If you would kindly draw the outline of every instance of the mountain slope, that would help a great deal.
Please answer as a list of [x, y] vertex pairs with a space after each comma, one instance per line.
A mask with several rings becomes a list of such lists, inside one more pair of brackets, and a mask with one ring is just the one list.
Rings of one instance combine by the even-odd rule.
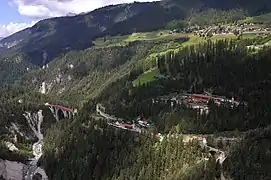
[[92, 42], [95, 38], [107, 35], [128, 34], [135, 32], [150, 31], [165, 27], [168, 22], [177, 19], [182, 19], [189, 15], [192, 10], [204, 10], [207, 8], [224, 9], [245, 8], [249, 13], [253, 14], [261, 12], [269, 12], [271, 9], [271, 4], [268, 0], [250, 1], [248, 2], [243, 0], [233, 1], [234, 0], [226, 1], [206, 0], [176, 1], [178, 0], [165, 0], [160, 2], [140, 3], [136, 2], [132, 4], [113, 5], [98, 9], [86, 14], [82, 14], [74, 16], [61, 17], [42, 20], [32, 27], [19, 32], [1, 40], [0, 41], [0, 54], [10, 54], [19, 52], [23, 53], [27, 56], [29, 61], [33, 64], [41, 66], [46, 64], [62, 53], [72, 50], [81, 50], [92, 46]]
[[248, 1], [250, 0], [229, 0], [225, 1], [221, 0], [192, 0], [188, 1], [172, 0], [165, 0], [161, 2], [164, 3], [170, 6], [176, 6], [190, 8], [202, 8], [200, 9], [209, 8], [222, 9], [224, 10], [238, 8], [242, 8], [247, 10], [250, 14], [250, 15], [254, 15], [258, 13], [263, 13], [270, 12], [271, 8], [271, 2], [268, 0]]
[[[170, 20], [174, 18], [169, 13], [165, 13], [163, 8], [157, 3], [134, 3], [132, 4], [127, 4], [112, 6], [106, 6], [108, 7], [98, 9], [87, 14], [70, 17], [64, 17], [42, 20], [32, 27], [24, 30], [0, 41], [0, 53], [9, 52], [7, 53], [22, 51], [28, 56], [33, 64], [40, 65], [46, 64], [55, 57], [64, 52], [71, 50], [75, 50], [84, 49], [91, 46], [94, 38], [108, 34], [119, 34], [132, 33], [136, 29], [143, 31], [153, 30], [162, 27], [165, 23], [166, 20]], [[151, 23], [153, 18], [160, 14], [166, 17], [162, 19], [157, 18], [157, 22]], [[130, 27], [131, 22], [135, 22], [136, 19], [137, 23]], [[152, 25], [145, 27], [146, 22]], [[144, 24], [140, 21], [145, 18]], [[133, 18], [138, 16], [138, 18]]]
[[70, 52], [50, 62], [46, 68], [42, 69], [38, 69], [28, 72], [21, 78], [22, 86], [31, 86], [31, 89], [38, 91], [44, 81], [46, 92], [46, 94], [61, 97], [64, 99], [74, 103], [80, 103], [88, 98], [93, 96], [106, 86], [112, 81], [115, 81], [130, 71], [132, 65], [146, 56], [149, 50], [153, 48], [156, 44], [151, 42], [132, 42], [125, 46], [108, 47], [100, 48], [93, 47], [79, 52]]
[[[167, 40], [139, 40], [136, 35], [133, 42], [117, 43], [109, 45], [92, 47], [81, 50], [92, 45], [92, 40], [98, 36], [122, 34], [159, 28], [163, 27], [165, 22], [185, 16], [188, 9], [195, 7], [204, 10], [207, 0], [192, 0], [188, 2], [170, 1], [150, 3], [110, 6], [79, 16], [48, 19], [40, 22], [34, 26], [3, 40], [0, 64], [0, 88], [6, 82], [28, 88], [22, 91], [19, 86], [0, 89], [0, 122], [1, 126], [0, 143], [7, 141], [14, 142], [16, 146], [26, 145], [27, 157], [31, 150], [31, 143], [36, 142], [24, 114], [32, 111], [36, 117], [37, 110], [43, 110], [45, 117], [42, 127], [45, 136], [43, 149], [44, 155], [40, 162], [46, 170], [50, 179], [187, 179], [211, 179], [220, 174], [216, 167], [216, 155], [207, 151], [202, 138], [203, 149], [199, 141], [184, 142], [181, 133], [193, 133], [197, 137], [207, 133], [225, 133], [236, 130], [247, 130], [270, 125], [271, 83], [270, 75], [271, 51], [267, 49], [255, 51], [246, 47], [257, 40], [236, 39], [213, 42], [194, 36], [183, 37], [177, 41]], [[248, 142], [243, 141], [239, 144], [247, 144], [239, 147], [229, 155], [223, 152], [223, 159], [227, 155], [229, 163], [226, 169], [235, 177], [249, 177], [234, 171], [235, 169], [254, 174], [258, 172], [259, 162], [267, 166], [259, 176], [268, 174], [270, 165], [256, 157], [270, 157], [271, 148], [269, 141], [256, 141], [255, 149], [248, 136]], [[217, 106], [211, 101], [202, 104], [208, 108], [206, 113], [182, 105], [182, 91], [197, 93], [210, 92], [217, 95], [223, 95], [222, 99], [234, 97], [240, 104], [235, 106], [227, 103]], [[95, 111], [97, 103], [105, 105], [105, 112], [119, 118], [121, 124], [133, 122], [140, 117], [153, 125], [153, 129], [142, 135], [110, 127], [113, 122], [103, 120]], [[56, 122], [48, 107], [42, 106], [46, 102], [63, 105], [80, 109], [74, 119], [69, 121]], [[19, 125], [32, 139], [29, 143], [17, 133], [13, 133], [13, 123]], [[209, 0], [211, 8], [234, 8], [240, 2], [223, 6]], [[159, 132], [166, 138], [159, 142], [147, 136]], [[153, 74], [146, 83], [137, 78], [149, 72]], [[3, 159], [9, 158], [6, 146], [2, 146]], [[258, 145], [263, 146], [268, 143], [265, 150], [256, 151]], [[42, 68], [35, 68], [32, 64], [41, 65], [47, 64]], [[249, 156], [242, 152], [252, 146], [248, 152]], [[134, 80], [138, 80], [138, 86], [133, 86]], [[197, 42], [202, 44], [187, 47]], [[231, 144], [226, 144], [226, 148], [231, 148]], [[59, 54], [67, 51], [71, 51], [60, 56]], [[201, 41], [193, 42], [195, 37]], [[36, 92], [42, 86], [40, 93]], [[187, 42], [182, 43], [182, 38]]]

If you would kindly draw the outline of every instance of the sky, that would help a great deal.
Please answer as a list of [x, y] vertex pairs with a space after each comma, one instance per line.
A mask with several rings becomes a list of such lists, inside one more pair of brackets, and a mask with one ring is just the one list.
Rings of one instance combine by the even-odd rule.
[[[127, 3], [134, 2], [134, 0], [0, 0], [0, 37], [6, 37], [14, 33], [34, 25], [37, 22], [42, 19], [53, 17], [64, 16], [70, 13], [74, 13], [78, 14], [84, 12], [88, 12], [97, 8], [112, 4]], [[148, 1], [152, 0], [135, 0], [142, 2]]]

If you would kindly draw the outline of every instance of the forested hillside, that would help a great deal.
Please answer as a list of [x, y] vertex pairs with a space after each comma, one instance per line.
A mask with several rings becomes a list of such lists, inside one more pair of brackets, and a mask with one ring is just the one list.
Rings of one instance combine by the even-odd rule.
[[[24, 115], [26, 112], [35, 113], [39, 110], [43, 110], [46, 122], [43, 127], [45, 132], [45, 129], [49, 128], [51, 124], [53, 124], [55, 120], [49, 109], [44, 106], [43, 103], [45, 101], [50, 101], [52, 102], [55, 101], [47, 97], [41, 97], [40, 94], [32, 93], [28, 93], [26, 89], [18, 89], [11, 87], [2, 85], [0, 88], [0, 122], [1, 126], [0, 131], [0, 141], [1, 147], [0, 154], [0, 158], [10, 160], [25, 162], [32, 156], [31, 149], [31, 145], [36, 139], [31, 129], [28, 124], [26, 117]], [[5, 142], [13, 143], [13, 144], [20, 149], [17, 151], [9, 151], [4, 143]]]
[[109, 6], [95, 10], [87, 14], [70, 17], [64, 17], [42, 20], [32, 27], [24, 30], [4, 39], [0, 43], [0, 49], [2, 53], [11, 53], [24, 52], [29, 58], [30, 62], [36, 65], [44, 65], [51, 61], [54, 58], [60, 55], [61, 53], [73, 50], [82, 50], [92, 46], [92, 42], [95, 38], [107, 35], [127, 34], [135, 32], [150, 31], [162, 28], [166, 22], [174, 19], [175, 18], [182, 18], [182, 13], [172, 14], [171, 10], [168, 11], [158, 3], [134, 3], [132, 4], [128, 4]]
[[[157, 67], [159, 71], [160, 77], [153, 81], [136, 87], [132, 86], [132, 82], [142, 71], [140, 65], [135, 66], [131, 73], [116, 81], [108, 88], [104, 89], [100, 95], [86, 103], [75, 120], [72, 124], [62, 123], [50, 130], [45, 140], [44, 155], [40, 163], [44, 166], [52, 179], [61, 179], [67, 177], [73, 177], [70, 179], [86, 179], [90, 177], [96, 179], [212, 179], [222, 175], [236, 179], [245, 179], [249, 178], [263, 179], [269, 177], [264, 164], [268, 165], [270, 161], [259, 158], [263, 152], [268, 159], [269, 145], [262, 151], [254, 150], [254, 140], [261, 144], [269, 139], [268, 134], [269, 130], [265, 129], [258, 139], [257, 129], [253, 135], [249, 130], [270, 125], [269, 96], [269, 85], [270, 48], [264, 49], [258, 52], [246, 46], [252, 42], [244, 40], [223, 41], [209, 42], [194, 46], [190, 46], [174, 52], [170, 51], [157, 59]], [[227, 132], [234, 132], [238, 135], [240, 130], [247, 134], [241, 143], [227, 144], [227, 158], [222, 170], [210, 154], [195, 141], [190, 143], [183, 143], [182, 134], [192, 133], [200, 135]], [[165, 103], [159, 97], [166, 94], [183, 91], [199, 93], [206, 90], [219, 95], [224, 95], [245, 102], [233, 107], [229, 103], [218, 106], [209, 101], [209, 114], [201, 114], [195, 109], [191, 109], [181, 105], [173, 104], [169, 101]], [[95, 107], [97, 103], [103, 103], [106, 107], [106, 112], [130, 121], [139, 116], [152, 121], [155, 126], [153, 132], [172, 135], [160, 142], [152, 139], [150, 135], [144, 136], [111, 127], [95, 115]], [[247, 146], [253, 147], [248, 153], [249, 159], [242, 152], [247, 150]], [[153, 104], [153, 99], [157, 99], [159, 101]], [[51, 168], [53, 163], [56, 168]]]
[[[161, 116], [163, 109], [167, 112], [172, 110], [170, 102], [165, 105], [153, 104], [152, 99], [168, 93], [185, 91], [195, 93], [201, 93], [204, 91], [209, 91], [215, 94], [237, 99], [246, 102], [233, 109], [228, 105], [221, 107], [211, 106], [210, 111], [216, 114], [211, 113], [207, 116], [199, 117], [192, 111], [188, 114], [190, 124], [185, 127], [199, 130], [202, 128], [203, 132], [221, 131], [238, 129], [243, 130], [264, 126], [270, 124], [269, 118], [270, 114], [269, 108], [270, 96], [267, 90], [269, 86], [269, 69], [270, 61], [269, 59], [270, 49], [265, 49], [255, 54], [253, 50], [246, 49], [246, 41], [219, 41], [215, 43], [210, 42], [200, 45], [187, 47], [182, 49], [178, 52], [169, 52], [157, 59], [157, 66], [161, 75], [169, 76], [169, 79], [159, 78], [149, 83], [136, 87], [130, 85], [138, 72], [144, 71], [136, 68], [131, 72], [130, 76], [123, 80], [116, 83], [102, 95], [101, 100], [105, 101], [104, 103], [108, 105], [108, 111], [121, 117], [134, 117], [141, 114], [145, 117], [162, 117], [162, 123], [165, 116]], [[187, 117], [181, 108], [176, 104], [176, 109], [172, 118], [180, 116]], [[181, 118], [177, 118], [175, 122], [179, 122]], [[197, 125], [203, 123], [201, 128]], [[227, 120], [224, 123], [222, 119]], [[221, 122], [217, 119], [221, 118]]]
[[218, 0], [192, 0], [188, 1], [170, 0], [166, 0], [163, 2], [162, 0], [162, 3], [168, 4], [174, 6], [172, 5], [176, 5], [182, 7], [186, 7], [199, 8], [197, 7], [206, 8], [210, 8], [225, 9], [223, 10], [229, 9], [238, 8], [240, 7], [245, 9], [249, 11], [248, 12], [252, 14], [263, 13], [269, 12], [271, 7], [270, 1], [266, 0], [253, 1], [241, 0], [230, 0], [226, 1]]
[[[45, 142], [44, 150], [45, 154], [41, 161], [42, 165], [46, 168], [51, 179], [134, 179], [209, 179], [215, 176], [212, 167], [216, 167], [212, 159], [205, 163], [204, 157], [208, 157], [208, 153], [195, 142], [184, 144], [181, 136], [170, 138], [161, 143], [154, 140], [149, 137], [146, 137], [108, 127], [104, 121], [98, 122], [93, 119], [80, 117], [81, 121], [80, 124], [78, 121], [71, 124], [62, 123], [50, 131]], [[204, 168], [207, 163], [210, 169]], [[84, 136], [81, 135], [83, 132]]]
[[229, 158], [225, 164], [226, 169], [232, 172], [232, 175], [237, 179], [270, 179], [271, 177], [270, 171], [271, 163], [270, 165], [271, 160], [270, 151], [271, 140], [270, 133], [270, 126], [263, 129], [263, 128], [248, 132], [247, 136], [245, 138], [242, 143], [237, 145], [231, 149]]
[[48, 68], [34, 70], [21, 78], [21, 85], [26, 86], [32, 85], [30, 86], [38, 92], [43, 82], [47, 83], [45, 87], [46, 91], [45, 93], [76, 104], [76, 106], [81, 106], [83, 102], [96, 95], [102, 90], [109, 86], [113, 82], [125, 75], [129, 73], [130, 69], [137, 61], [145, 58], [151, 49], [161, 46], [164, 43], [148, 42], [131, 42], [124, 46], [107, 47], [99, 48], [94, 47], [80, 52], [73, 51], [59, 57], [52, 62], [48, 64]]
[[153, 180], [163, 179], [176, 180], [250, 179], [255, 180], [270, 179], [270, 170], [271, 80], [271, 30], [267, 12], [271, 12], [271, 4], [268, 0], [251, 1], [179, 0], [164, 0], [156, 2], [113, 5], [101, 8], [88, 13], [70, 17], [61, 17], [42, 20], [35, 25], [0, 41], [0, 160], [0, 179], [9, 172], [9, 161], [24, 162], [26, 169], [14, 170], [27, 180], [41, 176], [48, 180], [116, 179]]
[[[206, 11], [210, 14], [209, 9], [220, 12], [222, 10], [229, 10], [233, 9], [232, 13], [237, 9], [241, 8], [238, 13], [234, 13], [234, 16], [229, 13], [230, 19], [241, 19], [245, 16], [250, 15], [257, 15], [271, 11], [271, 5], [268, 0], [252, 1], [247, 2], [243, 0], [222, 2], [223, 1], [205, 0], [182, 1], [170, 0], [157, 1], [159, 2], [144, 3], [134, 2], [136, 3], [110, 6], [104, 7], [82, 15], [54, 18], [43, 20], [39, 22], [32, 27], [5, 38], [0, 41], [0, 52], [8, 55], [13, 54], [21, 53], [25, 54], [27, 60], [33, 64], [41, 66], [46, 64], [56, 57], [63, 53], [73, 50], [80, 50], [85, 49], [93, 45], [92, 42], [95, 38], [107, 35], [119, 35], [130, 34], [136, 32], [143, 32], [157, 30], [165, 27], [167, 23], [173, 20], [177, 20], [186, 19], [192, 15], [197, 16]], [[207, 16], [203, 21], [211, 17]], [[227, 12], [223, 12], [222, 14], [227, 14]], [[220, 18], [226, 17], [221, 15]]]

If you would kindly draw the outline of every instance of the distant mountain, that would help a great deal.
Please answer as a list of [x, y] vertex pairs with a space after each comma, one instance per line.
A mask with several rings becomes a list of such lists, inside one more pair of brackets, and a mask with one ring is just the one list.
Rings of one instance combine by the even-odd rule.
[[94, 38], [105, 35], [125, 34], [137, 31], [148, 31], [157, 29], [163, 27], [166, 22], [176, 18], [181, 18], [183, 14], [173, 15], [171, 11], [166, 11], [164, 7], [158, 3], [138, 3], [109, 6], [95, 10], [86, 14], [68, 17], [61, 17], [43, 20], [39, 22], [32, 27], [14, 34], [0, 41], [0, 53], [9, 52], [7, 53], [22, 52], [28, 56], [33, 64], [40, 65], [46, 64], [52, 59], [62, 53], [72, 50], [78, 50], [90, 47]]
[[5, 37], [0, 37], [0, 41], [1, 40]]
[[220, 0], [191, 0], [187, 1], [183, 0], [164, 0], [160, 2], [172, 6], [186, 7], [195, 8], [202, 8], [200, 9], [209, 8], [223, 9], [225, 10], [237, 8], [242, 8], [247, 10], [250, 15], [255, 15], [264, 13], [269, 12], [271, 11], [271, 1], [269, 0], [256, 0], [258, 1], [252, 0], [226, 0], [228, 1]]
[[139, 32], [150, 31], [165, 27], [165, 24], [171, 20], [184, 18], [191, 9], [198, 9], [213, 8], [228, 9], [232, 8], [243, 7], [252, 13], [263, 12], [271, 10], [271, 6], [269, 0], [248, 1], [242, 0], [216, 1], [218, 0], [192, 0], [188, 1], [184, 0], [163, 0], [165, 1], [158, 2], [140, 3], [113, 5], [98, 9], [91, 12], [72, 16], [53, 18], [40, 21], [32, 27], [14, 34], [4, 39], [0, 40], [0, 54], [22, 53], [28, 58], [31, 63], [39, 66], [48, 63], [54, 58], [67, 51], [84, 49], [92, 46], [92, 40], [98, 37], [108, 35], [129, 34], [135, 32]]

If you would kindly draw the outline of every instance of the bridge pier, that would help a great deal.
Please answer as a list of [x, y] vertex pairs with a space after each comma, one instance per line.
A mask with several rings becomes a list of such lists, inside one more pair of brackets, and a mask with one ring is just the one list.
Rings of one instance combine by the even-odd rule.
[[[71, 113], [66, 111], [63, 111], [61, 110], [63, 112], [64, 116], [65, 119], [70, 119], [71, 118]], [[59, 109], [60, 110], [60, 109]]]
[[72, 119], [74, 116], [76, 112], [74, 112], [70, 109], [60, 106], [47, 104], [45, 105], [48, 106], [51, 111], [57, 122], [62, 119]]
[[58, 109], [53, 106], [49, 106], [49, 108], [51, 111], [57, 122], [59, 121], [59, 118], [57, 114], [58, 110]]

